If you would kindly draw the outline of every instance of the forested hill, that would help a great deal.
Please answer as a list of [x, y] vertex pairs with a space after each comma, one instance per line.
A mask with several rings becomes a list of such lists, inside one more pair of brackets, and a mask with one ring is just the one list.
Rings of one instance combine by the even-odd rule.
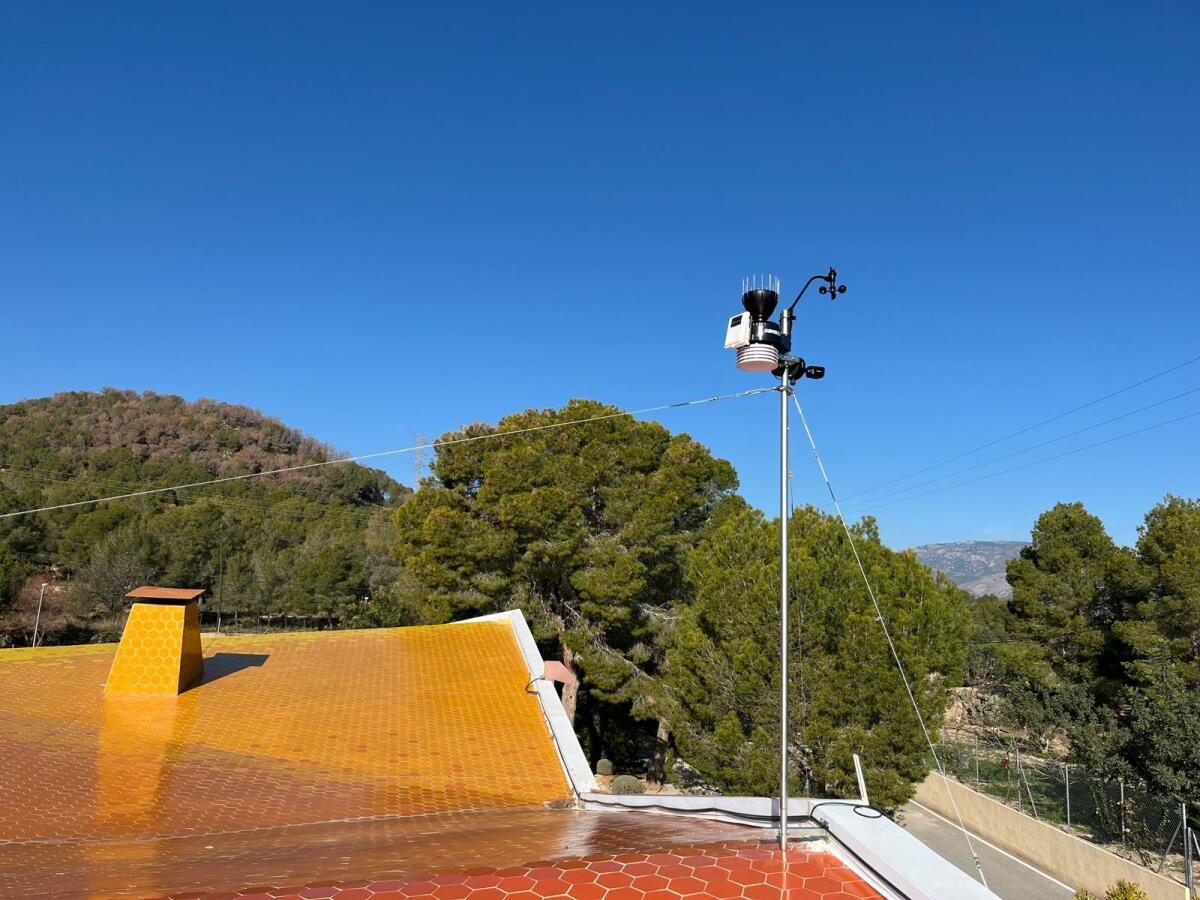
[[[218, 477], [336, 458], [332, 448], [248, 407], [202, 399], [191, 403], [177, 396], [106, 389], [100, 393], [72, 392], [0, 406], [0, 467], [26, 467], [69, 478], [99, 476], [111, 479], [137, 474], [138, 479], [176, 472]], [[362, 500], [375, 501], [395, 484], [373, 472], [377, 487], [373, 495]], [[325, 473], [301, 477], [323, 480]]]
[[[349, 462], [296, 472], [0, 520], [0, 643], [23, 643], [30, 593], [52, 575], [49, 641], [57, 629], [101, 628], [119, 606], [120, 588], [130, 581], [199, 586], [240, 599], [232, 614], [270, 617], [283, 614], [340, 620], [362, 615], [339, 598], [336, 609], [321, 597], [369, 597], [372, 573], [368, 531], [388, 527], [389, 511], [410, 492], [383, 472]], [[179, 397], [107, 389], [99, 393], [73, 392], [0, 406], [0, 512], [63, 504], [132, 491], [195, 482], [336, 459], [333, 449], [248, 407], [203, 400], [188, 402]]]

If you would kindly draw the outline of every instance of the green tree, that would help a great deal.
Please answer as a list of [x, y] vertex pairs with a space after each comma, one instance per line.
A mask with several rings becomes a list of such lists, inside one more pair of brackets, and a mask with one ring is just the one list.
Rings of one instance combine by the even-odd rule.
[[368, 598], [368, 587], [360, 559], [344, 544], [331, 542], [313, 550], [299, 565], [291, 584], [294, 608], [325, 619], [331, 627], [339, 620], [353, 618]]
[[[0, 544], [19, 554], [39, 555], [45, 551], [48, 538], [45, 522], [36, 517], [13, 517], [0, 520]], [[42, 499], [40, 494], [29, 489], [28, 479], [17, 479], [19, 490], [14, 490], [0, 481], [0, 512], [12, 512], [38, 505]]]
[[1200, 501], [1169, 495], [1146, 514], [1137, 545], [1138, 555], [1147, 573], [1148, 588], [1127, 619], [1119, 623], [1116, 631], [1125, 648], [1129, 676], [1136, 684], [1151, 680], [1162, 668], [1154, 662], [1164, 657], [1171, 659], [1179, 676], [1187, 683], [1200, 688]]
[[[1140, 779], [1152, 792], [1194, 798], [1200, 789], [1194, 773], [1200, 769], [1200, 707], [1194, 700], [1200, 680], [1200, 502], [1169, 495], [1146, 515], [1135, 551], [1114, 545], [1099, 520], [1078, 504], [1059, 504], [1038, 518], [1031, 546], [1008, 565], [1013, 594], [1003, 626], [1007, 633], [996, 645], [994, 689], [1003, 697], [1009, 723], [1047, 750], [1056, 736], [1069, 736], [1072, 755], [1099, 775]], [[976, 633], [994, 630], [994, 621]]]
[[[586, 702], [594, 712], [608, 705], [656, 722], [666, 717], [658, 677], [665, 629], [686, 597], [684, 556], [716, 503], [737, 486], [732, 467], [683, 434], [673, 436], [659, 424], [639, 422], [595, 401], [573, 400], [560, 410], [531, 410], [504, 418], [495, 426], [473, 425], [442, 440], [483, 437], [497, 432], [542, 429], [518, 435], [439, 446], [423, 488], [397, 511], [393, 559], [424, 589], [422, 615], [435, 623], [506, 608], [525, 609], [541, 639], [553, 644], [555, 655], [582, 676]], [[569, 716], [575, 716], [579, 698], [569, 686], [562, 695]], [[598, 416], [611, 417], [567, 428], [546, 427]]]
[[1121, 731], [1120, 755], [1127, 767], [1155, 792], [1193, 803], [1200, 799], [1200, 707], [1194, 686], [1187, 683], [1169, 661], [1163, 659], [1156, 664], [1145, 684], [1134, 688], [1128, 694], [1128, 726]]
[[1008, 563], [1008, 580], [1013, 592], [1009, 605], [1013, 642], [1000, 648], [997, 655], [1003, 667], [1004, 692], [1011, 723], [1025, 730], [1028, 737], [1046, 746], [1062, 726], [1071, 722], [1091, 724], [1094, 703], [1112, 700], [1120, 693], [1123, 674], [1114, 646], [1113, 624], [1123, 618], [1136, 601], [1144, 579], [1136, 556], [1129, 549], [1117, 547], [1105, 530], [1102, 522], [1077, 502], [1058, 504], [1037, 519], [1029, 546]]
[[1114, 557], [1119, 551], [1099, 519], [1087, 512], [1082, 503], [1060, 503], [1039, 517], [1032, 533], [1032, 543], [1008, 564], [1008, 579], [1013, 591], [1009, 606], [1019, 626], [1042, 645], [1048, 662], [1056, 673], [1081, 681], [1095, 676], [1104, 647], [1106, 630], [1120, 613], [1111, 585]]
[[232, 539], [233, 523], [226, 517], [224, 507], [215, 501], [203, 499], [197, 502], [182, 506], [171, 507], [151, 520], [151, 530], [161, 551], [161, 577], [167, 585], [179, 587], [201, 587], [211, 591], [215, 589], [223, 549], [227, 549]]
[[1196, 699], [1200, 676], [1200, 502], [1169, 495], [1146, 514], [1136, 549], [1145, 574], [1141, 597], [1113, 627], [1125, 676], [1122, 693], [1110, 706], [1107, 727], [1089, 743], [1086, 734], [1076, 740], [1098, 767], [1139, 778], [1155, 792], [1194, 802], [1200, 795], [1200, 704]]
[[0, 543], [0, 618], [5, 615], [15, 599], [22, 575], [26, 572], [26, 568], [4, 543]]
[[[875, 801], [891, 807], [903, 802], [926, 770], [927, 745], [886, 643], [839, 520], [811, 507], [795, 511], [790, 526], [791, 645], [789, 746], [793, 770], [791, 789], [819, 795], [847, 796], [856, 792], [852, 754], [858, 752], [867, 764], [869, 791]], [[689, 571], [697, 600], [683, 611], [669, 658], [669, 681], [677, 708], [674, 731], [681, 756], [709, 781], [727, 791], [768, 794], [778, 789], [779, 694], [778, 522], [769, 522], [757, 510], [741, 509], [714, 527], [689, 555]], [[942, 576], [934, 576], [910, 554], [893, 552], [882, 545], [873, 521], [867, 518], [851, 528], [928, 727], [935, 734], [944, 714], [948, 685], [960, 683], [967, 623], [964, 594]]]
[[76, 571], [86, 565], [94, 548], [111, 532], [131, 522], [136, 516], [135, 510], [125, 504], [111, 504], [87, 511], [77, 516], [65, 530], [58, 546], [58, 551], [66, 565]]

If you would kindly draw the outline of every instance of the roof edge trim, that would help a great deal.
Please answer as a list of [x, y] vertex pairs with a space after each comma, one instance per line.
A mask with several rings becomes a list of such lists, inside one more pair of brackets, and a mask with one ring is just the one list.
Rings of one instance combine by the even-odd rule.
[[997, 895], [919, 840], [908, 831], [886, 817], [871, 818], [858, 815], [852, 803], [814, 804], [813, 817], [849, 854], [914, 900], [936, 900], [951, 896], [963, 900], [997, 900]]

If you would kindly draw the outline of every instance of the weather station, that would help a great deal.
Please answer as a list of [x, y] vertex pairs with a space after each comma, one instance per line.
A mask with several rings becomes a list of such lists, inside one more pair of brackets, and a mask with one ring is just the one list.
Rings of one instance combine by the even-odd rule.
[[741, 300], [744, 311], [729, 318], [724, 348], [736, 350], [736, 368], [746, 372], [769, 372], [780, 380], [780, 520], [781, 524], [780, 547], [781, 562], [780, 613], [781, 632], [780, 661], [781, 674], [780, 705], [781, 738], [780, 743], [779, 846], [786, 850], [788, 838], [788, 609], [788, 483], [789, 473], [788, 440], [788, 403], [796, 382], [803, 378], [820, 381], [826, 373], [823, 366], [806, 364], [803, 358], [791, 355], [794, 309], [813, 282], [822, 281], [818, 292], [834, 298], [846, 292], [846, 286], [837, 282], [838, 273], [832, 266], [826, 274], [813, 275], [806, 282], [789, 307], [781, 311], [778, 322], [769, 319], [779, 303], [781, 281], [775, 275], [753, 276], [743, 279]]

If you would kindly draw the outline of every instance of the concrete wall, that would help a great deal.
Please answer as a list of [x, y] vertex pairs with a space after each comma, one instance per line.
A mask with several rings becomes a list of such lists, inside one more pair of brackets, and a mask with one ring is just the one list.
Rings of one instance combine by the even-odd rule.
[[1064, 882], [1078, 888], [1083, 887], [1102, 897], [1108, 886], [1120, 879], [1139, 884], [1153, 900], [1187, 900], [1187, 890], [1183, 885], [1119, 857], [1096, 845], [1029, 817], [956, 781], [945, 779], [937, 773], [932, 773], [917, 789], [915, 801], [957, 823], [957, 817], [946, 791], [949, 786], [967, 828], [990, 842], [1011, 852]]

